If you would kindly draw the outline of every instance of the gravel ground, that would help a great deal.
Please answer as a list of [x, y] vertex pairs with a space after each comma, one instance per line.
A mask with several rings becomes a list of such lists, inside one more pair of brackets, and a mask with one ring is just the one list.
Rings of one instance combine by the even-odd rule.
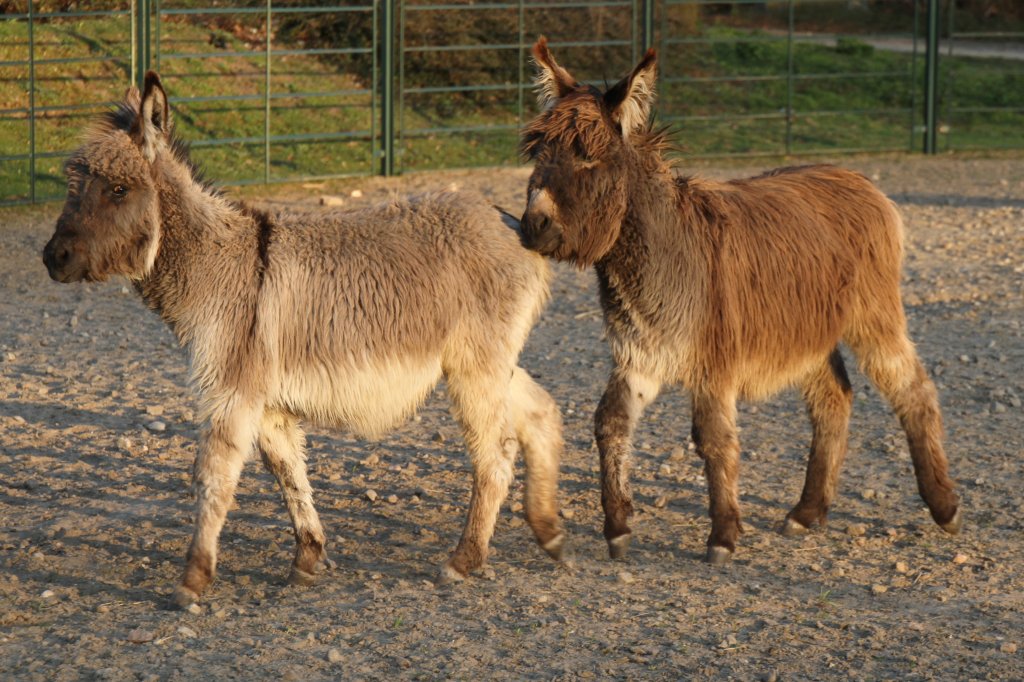
[[[708, 526], [702, 469], [689, 441], [689, 400], [677, 390], [660, 396], [637, 431], [636, 532], [628, 560], [610, 561], [603, 541], [591, 418], [610, 368], [592, 273], [558, 267], [553, 297], [521, 360], [562, 406], [567, 440], [560, 491], [575, 561], [558, 567], [537, 549], [523, 520], [521, 482], [503, 509], [488, 570], [463, 584], [438, 589], [430, 581], [457, 539], [468, 498], [469, 465], [440, 387], [412, 422], [379, 442], [360, 442], [341, 432], [312, 430], [308, 438], [311, 475], [336, 567], [311, 589], [285, 586], [292, 549], [290, 526], [270, 476], [250, 462], [222, 539], [219, 574], [199, 614], [166, 608], [191, 532], [193, 506], [187, 486], [197, 438], [184, 355], [166, 329], [121, 282], [66, 286], [50, 282], [38, 257], [60, 207], [53, 205], [0, 213], [0, 678], [21, 680], [450, 679], [1024, 680], [1024, 428], [1024, 156], [989, 158], [855, 158], [841, 161], [870, 175], [898, 201], [907, 219], [906, 299], [912, 336], [939, 387], [948, 433], [948, 455], [964, 501], [965, 531], [948, 538], [931, 521], [916, 491], [909, 456], [896, 420], [870, 384], [856, 372], [850, 451], [829, 526], [798, 539], [781, 538], [776, 528], [799, 494], [811, 431], [796, 393], [741, 407], [743, 538], [733, 564], [721, 570], [701, 563]], [[527, 171], [513, 168], [245, 191], [264, 204], [315, 203], [325, 194], [343, 197], [347, 205], [447, 183], [478, 187], [512, 211], [521, 211]], [[700, 172], [719, 177], [757, 172], [757, 167], [706, 167]]]

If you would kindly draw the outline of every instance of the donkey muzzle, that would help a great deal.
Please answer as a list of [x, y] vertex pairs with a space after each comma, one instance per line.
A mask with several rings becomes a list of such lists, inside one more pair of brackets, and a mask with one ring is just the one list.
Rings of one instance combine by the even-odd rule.
[[561, 246], [563, 239], [561, 227], [548, 215], [533, 213], [526, 211], [521, 221], [521, 230], [524, 246], [543, 255], [551, 255]]
[[75, 265], [74, 253], [67, 240], [54, 235], [43, 249], [42, 260], [48, 271], [49, 276], [55, 281], [65, 283], [78, 281], [84, 278], [84, 268]]

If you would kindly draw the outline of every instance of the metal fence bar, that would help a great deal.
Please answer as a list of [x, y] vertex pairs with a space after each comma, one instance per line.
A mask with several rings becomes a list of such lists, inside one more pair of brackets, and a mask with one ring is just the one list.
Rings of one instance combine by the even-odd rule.
[[[372, 58], [370, 79], [371, 85], [371, 94], [370, 105], [371, 109], [370, 120], [370, 173], [374, 172], [373, 168], [382, 152], [377, 133], [378, 119], [378, 113], [377, 108], [380, 89], [381, 85], [380, 56], [377, 49], [371, 49]], [[373, 0], [372, 7], [372, 47], [376, 48], [380, 43], [380, 23], [381, 19], [379, 9], [380, 4], [379, 0]]]
[[785, 136], [785, 152], [788, 156], [792, 150], [792, 138], [794, 83], [794, 43], [793, 38], [795, 22], [795, 5], [794, 0], [789, 0], [787, 10], [787, 36], [786, 59], [787, 63], [786, 82], [786, 113]]
[[524, 115], [525, 107], [524, 96], [525, 90], [524, 86], [525, 74], [525, 5], [524, 0], [518, 0], [517, 7], [517, 29], [518, 42], [517, 65], [517, 81], [516, 85], [517, 95], [517, 125], [520, 129], [524, 124]]
[[[642, 12], [643, 22], [641, 51], [646, 52], [646, 50], [654, 46], [655, 42], [655, 35], [654, 31], [655, 21], [655, 0], [641, 0], [642, 4]], [[634, 55], [634, 62], [636, 59], [636, 55]]]
[[[400, 0], [381, 0], [383, 4], [382, 58], [381, 62], [383, 86], [382, 120], [381, 124], [382, 148], [381, 174], [385, 176], [395, 175], [395, 113], [394, 109], [395, 99], [394, 67], [395, 45], [395, 3]], [[403, 1], [400, 27], [403, 33], [399, 42], [399, 60], [400, 68], [399, 92], [401, 94], [404, 74], [404, 50], [405, 4]], [[399, 101], [399, 108], [403, 113], [402, 123], [404, 128], [404, 108]]]
[[924, 154], [936, 154], [938, 93], [939, 29], [939, 0], [928, 0], [927, 17], [927, 37], [925, 67], [924, 102], [924, 123], [925, 127], [923, 149]]
[[271, 135], [271, 101], [272, 37], [272, 0], [266, 0], [265, 7], [265, 65], [264, 88], [264, 182], [269, 182], [271, 166], [270, 139]]
[[35, 203], [37, 199], [36, 194], [36, 116], [35, 95], [36, 91], [35, 74], [35, 44], [34, 33], [33, 0], [28, 0], [28, 46], [29, 54], [28, 58], [29, 78], [29, 170], [30, 202]]
[[[164, 10], [162, 14], [166, 16], [228, 15], [260, 15], [265, 13], [265, 7], [240, 7], [218, 8], [208, 7], [206, 8], [185, 8]], [[273, 9], [276, 15], [312, 13], [324, 14], [355, 13], [372, 11], [370, 6], [325, 6], [303, 7], [289, 7], [285, 6]]]
[[[167, 59], [198, 59], [216, 57], [222, 58], [227, 57], [263, 57], [266, 49], [250, 50], [208, 52], [184, 53], [169, 53], [161, 56]], [[280, 56], [311, 55], [317, 56], [336, 55], [371, 54], [372, 48], [345, 48], [331, 49], [318, 49], [274, 50], [274, 53]]]
[[[588, 2], [571, 1], [565, 2], [537, 2], [524, 4], [526, 9], [566, 9], [623, 7], [628, 3], [623, 0], [601, 0], [603, 1]], [[473, 11], [503, 9], [509, 9], [515, 7], [507, 3], [480, 3], [478, 4], [438, 4], [428, 5], [422, 4], [410, 5], [406, 9], [411, 12], [422, 12], [452, 10], [468, 10]]]
[[912, 46], [910, 50], [910, 70], [907, 85], [910, 91], [910, 119], [907, 123], [907, 129], [911, 135], [907, 146], [908, 150], [912, 150], [916, 137], [918, 114], [918, 88], [913, 87], [913, 80], [918, 74], [918, 48], [919, 18], [918, 3], [914, 2], [913, 7], [913, 37], [911, 42]]
[[162, 48], [161, 44], [162, 32], [162, 17], [165, 13], [162, 9], [162, 0], [152, 0], [154, 7], [154, 11], [156, 18], [155, 36], [153, 48], [154, 54], [154, 66], [158, 71], [162, 71]]
[[145, 73], [150, 67], [151, 29], [151, 5], [150, 0], [133, 0], [133, 6], [135, 13], [135, 29], [133, 58], [134, 62], [134, 75], [137, 86], [141, 91], [144, 85]]

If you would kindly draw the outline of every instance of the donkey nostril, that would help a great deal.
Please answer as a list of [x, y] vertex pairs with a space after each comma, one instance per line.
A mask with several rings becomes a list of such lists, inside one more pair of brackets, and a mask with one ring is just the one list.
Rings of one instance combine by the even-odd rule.
[[66, 245], [50, 242], [45, 247], [43, 253], [43, 260], [47, 267], [53, 269], [58, 269], [63, 268], [70, 259], [71, 255], [71, 251]]
[[538, 212], [527, 212], [523, 217], [522, 223], [523, 243], [526, 248], [548, 255], [558, 248], [562, 241], [562, 230], [554, 219], [549, 214]]

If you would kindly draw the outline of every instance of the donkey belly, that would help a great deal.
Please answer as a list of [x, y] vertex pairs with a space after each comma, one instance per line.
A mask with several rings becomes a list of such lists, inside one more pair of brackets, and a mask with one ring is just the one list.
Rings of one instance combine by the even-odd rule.
[[317, 424], [347, 428], [361, 436], [376, 437], [390, 430], [410, 417], [440, 379], [442, 371], [439, 357], [384, 359], [372, 363], [354, 366], [322, 366], [306, 367], [286, 374], [280, 383], [280, 392], [272, 401], [299, 416]]

